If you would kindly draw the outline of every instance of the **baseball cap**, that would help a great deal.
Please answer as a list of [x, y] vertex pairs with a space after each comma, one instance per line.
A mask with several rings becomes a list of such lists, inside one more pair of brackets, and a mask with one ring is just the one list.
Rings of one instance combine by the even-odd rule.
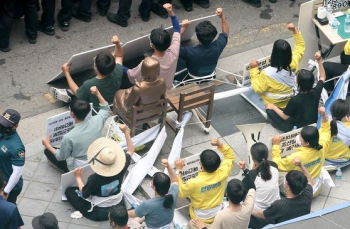
[[5, 127], [11, 127], [19, 123], [21, 117], [19, 113], [16, 110], [12, 109], [7, 109], [0, 117], [0, 124]]
[[33, 229], [59, 229], [58, 224], [58, 222], [54, 214], [50, 213], [51, 212], [47, 212], [42, 215], [33, 218], [32, 223]]

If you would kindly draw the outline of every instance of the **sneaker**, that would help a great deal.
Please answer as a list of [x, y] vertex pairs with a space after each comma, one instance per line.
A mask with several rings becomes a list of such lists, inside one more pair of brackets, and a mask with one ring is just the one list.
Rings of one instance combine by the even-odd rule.
[[168, 18], [168, 14], [165, 9], [162, 13], [162, 10], [159, 10], [157, 3], [153, 3], [152, 6], [151, 11], [159, 16], [164, 19]]
[[191, 4], [187, 4], [189, 3], [185, 0], [180, 0], [180, 1], [184, 7], [187, 12], [189, 12], [193, 11], [193, 7], [191, 2]]
[[71, 102], [71, 98], [68, 94], [66, 89], [60, 89], [52, 87], [50, 89], [50, 94], [56, 99], [62, 101], [66, 103], [70, 103]]
[[97, 6], [100, 16], [105, 17], [107, 15], [108, 11], [108, 9], [101, 9], [97, 3]]
[[32, 38], [28, 36], [27, 35], [28, 42], [31, 44], [36, 44], [37, 42], [37, 38]]
[[193, 7], [191, 6], [184, 6], [185, 10], [188, 12], [189, 12], [193, 11]]
[[256, 8], [260, 8], [261, 6], [261, 1], [257, 2], [251, 2], [251, 0], [241, 0], [244, 2], [251, 5], [252, 6]]
[[205, 1], [206, 0], [194, 0], [194, 4], [195, 3], [202, 7], [203, 8], [209, 8], [210, 6], [209, 0]]
[[66, 21], [60, 20], [60, 16], [58, 13], [57, 18], [57, 19], [60, 29], [65, 32], [69, 30], [69, 21]]
[[272, 3], [276, 3], [278, 1], [276, 0], [268, 0]]
[[48, 26], [46, 27], [42, 26], [41, 22], [39, 20], [38, 25], [38, 30], [50, 36], [54, 36], [55, 34], [55, 30], [54, 26]]
[[141, 7], [140, 9], [141, 5], [140, 3], [138, 10], [142, 20], [145, 22], [148, 22], [150, 18], [150, 13], [147, 14], [149, 15], [146, 15], [141, 12]]
[[121, 26], [123, 27], [127, 27], [128, 24], [127, 21], [121, 20], [118, 16], [117, 14], [109, 13], [107, 15], [107, 19], [111, 22]]
[[86, 22], [91, 22], [91, 16], [87, 16], [80, 13], [80, 11], [76, 9], [73, 9], [72, 14], [73, 17], [83, 21]]

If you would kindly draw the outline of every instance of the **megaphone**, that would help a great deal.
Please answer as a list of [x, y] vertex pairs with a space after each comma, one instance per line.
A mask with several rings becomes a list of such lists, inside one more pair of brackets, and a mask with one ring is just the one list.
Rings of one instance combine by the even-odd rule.
[[248, 159], [249, 167], [251, 170], [253, 167], [253, 161], [251, 157], [250, 150], [251, 146], [255, 143], [259, 141], [260, 139], [261, 132], [266, 123], [254, 123], [256, 124], [237, 125], [236, 124], [237, 127], [243, 135], [247, 144]]

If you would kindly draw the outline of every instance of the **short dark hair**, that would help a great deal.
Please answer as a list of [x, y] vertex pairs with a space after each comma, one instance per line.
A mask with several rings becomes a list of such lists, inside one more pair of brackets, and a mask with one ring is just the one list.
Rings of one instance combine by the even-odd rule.
[[209, 21], [202, 21], [204, 22], [200, 22], [195, 28], [196, 35], [201, 44], [206, 45], [210, 44], [213, 41], [217, 34], [218, 33], [216, 27]]
[[210, 173], [214, 172], [219, 168], [221, 161], [219, 156], [215, 151], [211, 150], [205, 150], [201, 153], [200, 158], [200, 160], [205, 171]]
[[161, 52], [163, 52], [167, 50], [170, 46], [171, 42], [171, 38], [168, 32], [165, 30], [161, 28], [156, 28], [158, 29], [154, 29], [151, 31], [150, 40], [152, 44], [153, 44], [155, 49]]
[[300, 89], [300, 92], [308, 92], [313, 88], [314, 80], [314, 76], [312, 72], [306, 69], [301, 69], [298, 74], [297, 77], [297, 82]]
[[271, 57], [271, 66], [277, 68], [277, 71], [281, 71], [283, 69], [291, 72], [290, 64], [292, 61], [292, 50], [290, 45], [287, 41], [280, 39], [276, 41], [275, 42], [273, 46]]
[[126, 207], [120, 204], [119, 204], [111, 207], [109, 211], [110, 215], [110, 221], [115, 223], [117, 226], [122, 227], [127, 225], [128, 219], [128, 213]]
[[98, 72], [103, 75], [106, 76], [112, 73], [115, 67], [116, 63], [115, 62], [115, 58], [111, 55], [113, 54], [103, 51], [96, 56], [95, 60], [95, 64]]
[[76, 117], [76, 118], [80, 120], [84, 120], [90, 111], [91, 109], [90, 105], [88, 101], [76, 98], [73, 100], [70, 105], [70, 109]]
[[2, 190], [5, 185], [5, 181], [2, 173], [0, 170], [0, 190]]
[[307, 126], [303, 127], [300, 134], [304, 141], [309, 143], [309, 147], [317, 150], [321, 150], [323, 148], [322, 145], [319, 144], [319, 132], [317, 128], [313, 126]]
[[286, 180], [288, 183], [289, 188], [290, 186], [291, 192], [295, 195], [299, 195], [305, 188], [307, 184], [307, 179], [305, 175], [300, 171], [293, 170], [289, 172], [288, 172], [286, 176]]
[[242, 181], [241, 181], [237, 179], [233, 179], [227, 183], [227, 196], [229, 200], [230, 201], [234, 204], [239, 204], [244, 198], [246, 194], [246, 191], [243, 185]]

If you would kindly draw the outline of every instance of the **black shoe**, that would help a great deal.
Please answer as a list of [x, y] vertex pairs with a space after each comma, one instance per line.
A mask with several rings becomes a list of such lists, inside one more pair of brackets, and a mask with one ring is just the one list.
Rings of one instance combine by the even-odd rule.
[[83, 21], [86, 22], [91, 22], [91, 16], [87, 16], [80, 13], [80, 11], [76, 9], [73, 9], [72, 14], [73, 17]]
[[138, 10], [140, 14], [141, 18], [144, 22], [148, 22], [150, 18], [150, 13], [147, 14], [149, 15], [145, 15], [145, 14], [141, 12], [140, 8], [141, 10], [140, 6], [141, 8], [141, 4], [140, 3]]
[[48, 26], [46, 27], [42, 26], [41, 22], [39, 20], [38, 25], [38, 30], [50, 36], [54, 36], [55, 34], [55, 30], [54, 26]]
[[251, 2], [251, 0], [241, 0], [246, 3], [247, 3], [256, 8], [260, 8], [261, 6], [261, 2], [260, 1], [258, 2]]
[[189, 12], [193, 11], [193, 7], [191, 6], [184, 6], [185, 10], [188, 12]]
[[65, 32], [69, 30], [69, 23], [70, 25], [69, 21], [66, 21], [60, 20], [60, 17], [58, 13], [57, 18], [57, 19], [60, 29]]
[[36, 44], [37, 43], [37, 39], [36, 38], [32, 38], [28, 36], [27, 35], [28, 42], [31, 44]]
[[210, 6], [209, 0], [208, 1], [198, 0], [194, 0], [194, 4], [195, 3], [202, 7], [203, 8], [209, 8]]
[[123, 27], [127, 27], [128, 24], [127, 21], [126, 21], [119, 19], [118, 15], [117, 14], [109, 13], [107, 15], [107, 19], [111, 22], [121, 26]]
[[276, 3], [278, 1], [276, 0], [268, 0], [272, 3]]
[[165, 9], [164, 12], [162, 12], [158, 9], [158, 5], [155, 3], [153, 3], [152, 6], [151, 11], [159, 16], [164, 19], [168, 18], [168, 14]]
[[105, 17], [107, 15], [108, 11], [108, 9], [101, 9], [97, 3], [97, 6], [100, 16]]
[[6, 47], [0, 47], [0, 50], [3, 52], [8, 52], [12, 50], [8, 47], [10, 46]]

